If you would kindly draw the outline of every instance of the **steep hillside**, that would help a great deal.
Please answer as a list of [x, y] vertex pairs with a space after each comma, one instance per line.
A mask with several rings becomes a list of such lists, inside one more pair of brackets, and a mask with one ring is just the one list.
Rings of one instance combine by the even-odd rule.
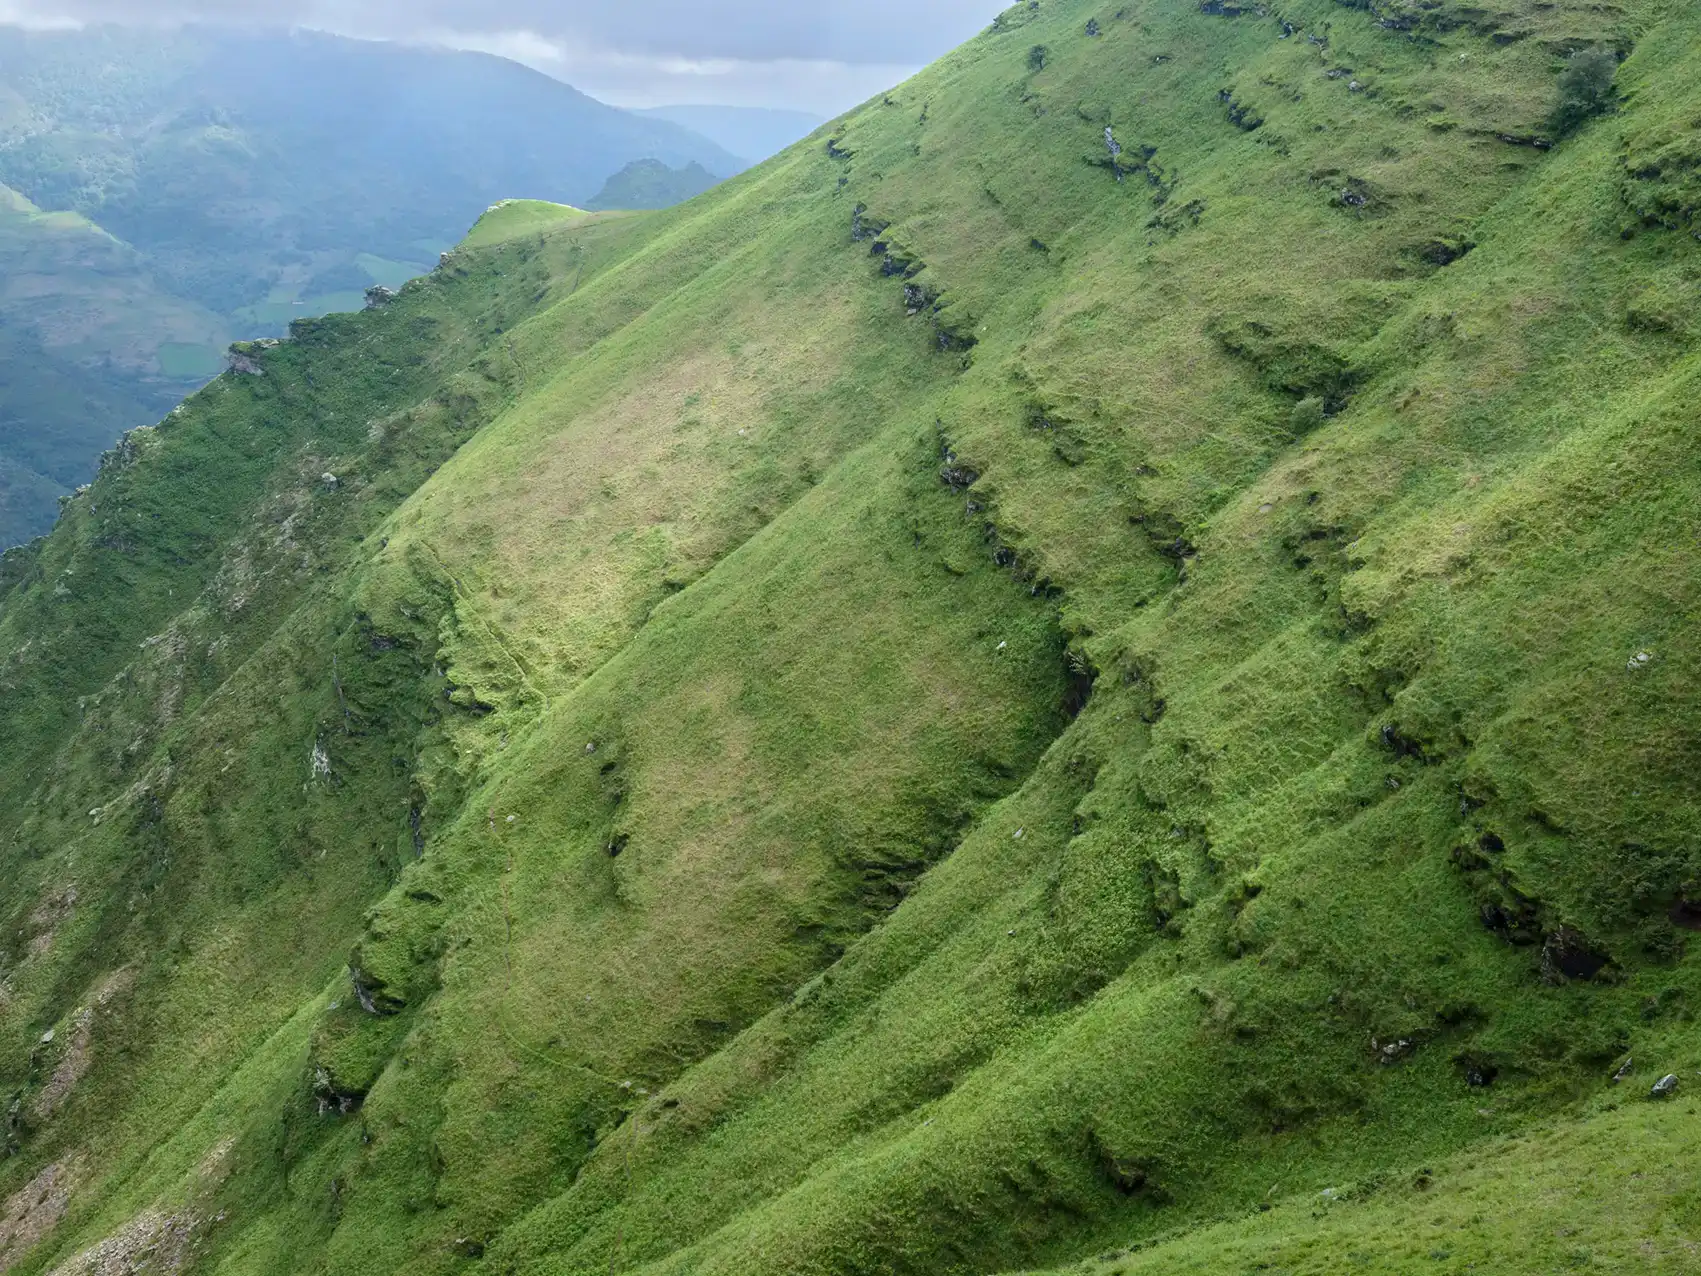
[[158, 426], [130, 434], [46, 541], [0, 558], [0, 1093], [10, 1106], [0, 1180], [0, 1268], [19, 1271], [798, 1273], [1696, 1271], [1701, 875], [1696, 301], [1701, 300], [1701, 17], [1680, 3], [1405, 3], [1038, 0], [828, 131], [678, 209], [640, 216], [504, 203], [435, 271], [374, 312], [295, 324]]
[[500, 198], [526, 196], [585, 203], [634, 160], [692, 167], [701, 178], [682, 198], [745, 166], [714, 143], [679, 126], [617, 110], [518, 64], [482, 55], [392, 46], [304, 33], [134, 30], [25, 31], [0, 24], [0, 178], [19, 193], [0, 189], [0, 342], [8, 353], [0, 479], [0, 548], [48, 530], [55, 498], [92, 478], [94, 461], [125, 429], [156, 419], [219, 370], [229, 338], [280, 335], [292, 319], [361, 308], [365, 291], [425, 273], [481, 211]]

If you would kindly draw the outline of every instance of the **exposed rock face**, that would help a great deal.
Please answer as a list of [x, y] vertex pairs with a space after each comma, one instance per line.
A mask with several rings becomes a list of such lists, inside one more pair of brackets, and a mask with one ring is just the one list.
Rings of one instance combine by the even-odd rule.
[[232, 347], [226, 356], [227, 367], [229, 371], [243, 375], [264, 376], [264, 369], [258, 360], [250, 353]]
[[[223, 1210], [208, 1218], [204, 1212], [182, 1205], [168, 1211], [156, 1206], [143, 1211], [106, 1238], [53, 1269], [49, 1276], [162, 1276], [175, 1276], [190, 1264], [206, 1230], [226, 1220]], [[211, 1147], [195, 1169], [200, 1195], [224, 1181], [230, 1173], [229, 1159], [236, 1140], [228, 1138]], [[0, 1262], [6, 1254], [0, 1249]]]
[[193, 1213], [183, 1212], [169, 1215], [157, 1210], [149, 1210], [140, 1215], [111, 1236], [54, 1269], [50, 1276], [130, 1276], [145, 1271], [152, 1276], [174, 1276], [186, 1266], [194, 1237], [200, 1221]]
[[33, 932], [28, 944], [29, 955], [40, 957], [50, 950], [59, 926], [73, 914], [78, 897], [77, 888], [73, 883], [47, 897], [33, 910], [28, 919], [28, 927]]
[[51, 1233], [66, 1213], [77, 1175], [73, 1163], [61, 1161], [47, 1166], [28, 1184], [12, 1195], [0, 1208], [0, 1274], [9, 1271], [26, 1257], [31, 1250]]
[[351, 982], [356, 999], [366, 1013], [376, 1017], [387, 1017], [398, 1013], [407, 1006], [405, 1000], [388, 988], [384, 980], [363, 969], [358, 963], [350, 963]]
[[365, 290], [365, 308], [369, 310], [380, 309], [388, 305], [397, 298], [399, 294], [397, 290], [381, 285], [377, 285]]
[[72, 1017], [63, 1050], [47, 1082], [29, 1105], [29, 1113], [36, 1121], [44, 1122], [52, 1118], [68, 1101], [76, 1085], [88, 1073], [93, 1061], [92, 1046], [97, 1019], [133, 981], [133, 971], [124, 970], [107, 977], [94, 990], [87, 1004], [77, 1010]]

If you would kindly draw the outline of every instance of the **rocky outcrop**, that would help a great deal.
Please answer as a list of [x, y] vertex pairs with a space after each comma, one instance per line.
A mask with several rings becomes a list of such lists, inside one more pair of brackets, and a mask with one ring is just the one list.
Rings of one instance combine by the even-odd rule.
[[146, 1271], [152, 1276], [174, 1276], [185, 1268], [191, 1256], [191, 1249], [200, 1221], [196, 1215], [186, 1212], [167, 1214], [158, 1210], [148, 1210], [110, 1236], [53, 1270], [49, 1276], [127, 1276]]
[[227, 370], [241, 375], [262, 376], [265, 372], [261, 357], [265, 351], [277, 347], [281, 342], [277, 339], [262, 339], [257, 341], [238, 342], [229, 347], [225, 357]]

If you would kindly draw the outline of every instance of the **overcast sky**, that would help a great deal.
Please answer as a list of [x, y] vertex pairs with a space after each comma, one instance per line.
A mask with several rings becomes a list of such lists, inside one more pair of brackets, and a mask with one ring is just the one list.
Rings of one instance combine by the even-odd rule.
[[636, 107], [684, 103], [785, 106], [832, 114], [887, 88], [987, 25], [1007, 0], [0, 0], [0, 21], [50, 26], [103, 22], [233, 21], [306, 26], [366, 37], [423, 41], [488, 51], [529, 63], [609, 102]]

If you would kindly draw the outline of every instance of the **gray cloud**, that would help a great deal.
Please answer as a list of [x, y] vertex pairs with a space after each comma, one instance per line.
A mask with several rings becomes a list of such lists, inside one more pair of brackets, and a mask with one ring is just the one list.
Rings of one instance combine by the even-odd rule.
[[231, 22], [306, 26], [366, 37], [425, 41], [503, 54], [567, 79], [590, 92], [632, 106], [684, 101], [797, 106], [831, 112], [875, 93], [979, 30], [1004, 5], [998, 0], [741, 0], [0, 0], [0, 20], [40, 25], [83, 23]]

